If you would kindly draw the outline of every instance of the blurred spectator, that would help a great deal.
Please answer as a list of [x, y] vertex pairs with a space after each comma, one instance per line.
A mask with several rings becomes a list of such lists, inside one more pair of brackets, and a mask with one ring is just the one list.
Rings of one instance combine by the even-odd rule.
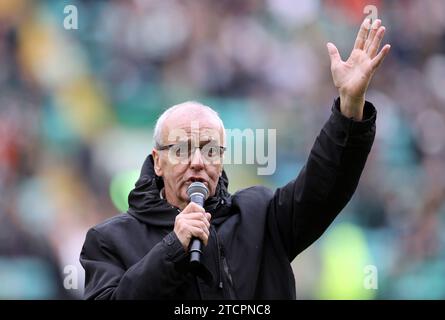
[[[187, 100], [200, 100], [213, 106], [219, 111], [228, 128], [277, 128], [277, 171], [272, 176], [257, 176], [251, 166], [228, 166], [232, 190], [258, 183], [278, 187], [296, 174], [304, 163], [316, 135], [330, 111], [330, 105], [336, 94], [331, 79], [325, 42], [335, 42], [343, 54], [349, 52], [366, 4], [376, 5], [387, 29], [387, 39], [393, 50], [374, 80], [367, 98], [375, 103], [378, 110], [377, 137], [356, 195], [327, 235], [295, 261], [298, 296], [304, 298], [445, 298], [445, 175], [445, 95], [445, 2], [433, 0], [379, 1], [343, 0], [292, 1], [288, 0], [206, 1], [151, 0], [110, 1], [1, 0], [0, 5], [0, 230], [0, 298], [59, 298], [82, 297], [83, 275], [78, 259], [86, 229], [104, 219], [126, 210], [126, 196], [135, 180], [134, 170], [140, 167], [152, 144], [152, 133], [155, 117], [165, 107]], [[347, 259], [346, 265], [357, 278], [367, 264], [375, 265], [379, 273], [379, 289], [372, 293], [361, 292], [351, 280], [341, 276], [343, 289], [329, 275], [335, 276], [335, 258], [360, 256], [359, 260]], [[79, 30], [64, 30], [64, 9], [68, 3], [78, 8]], [[62, 288], [65, 266], [74, 266], [78, 272], [77, 289], [67, 290]], [[327, 249], [348, 251], [325, 255]], [[334, 237], [338, 246], [329, 246], [328, 241]], [[339, 230], [347, 230], [348, 237], [342, 238]]]

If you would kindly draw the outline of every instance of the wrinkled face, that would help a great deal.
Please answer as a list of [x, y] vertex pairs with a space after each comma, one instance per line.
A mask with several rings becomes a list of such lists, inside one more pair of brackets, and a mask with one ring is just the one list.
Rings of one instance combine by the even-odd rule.
[[209, 196], [215, 195], [217, 184], [223, 168], [222, 152], [220, 148], [224, 142], [224, 132], [218, 119], [208, 111], [198, 107], [180, 108], [165, 119], [162, 130], [162, 143], [166, 150], [153, 149], [152, 153], [154, 158], [155, 170], [157, 175], [163, 177], [165, 188], [165, 195], [168, 202], [182, 210], [189, 202], [187, 191], [188, 186], [193, 182], [198, 181], [203, 182], [209, 190]]

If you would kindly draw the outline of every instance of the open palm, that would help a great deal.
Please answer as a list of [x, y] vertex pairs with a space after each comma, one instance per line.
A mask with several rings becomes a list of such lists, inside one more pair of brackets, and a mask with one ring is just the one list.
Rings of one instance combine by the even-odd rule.
[[370, 27], [370, 22], [367, 18], [362, 24], [355, 43], [354, 48], [349, 57], [346, 61], [343, 62], [337, 49], [333, 43], [328, 43], [327, 46], [331, 61], [331, 70], [334, 84], [338, 89], [341, 97], [346, 97], [358, 99], [364, 97], [366, 91], [374, 73], [383, 61], [390, 49], [390, 45], [385, 45], [378, 54], [378, 51], [385, 32], [385, 27], [381, 25], [381, 20], [376, 20]]

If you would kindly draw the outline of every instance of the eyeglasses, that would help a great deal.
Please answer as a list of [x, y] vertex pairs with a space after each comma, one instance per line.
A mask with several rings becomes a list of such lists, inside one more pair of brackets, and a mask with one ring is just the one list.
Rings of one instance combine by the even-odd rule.
[[209, 161], [216, 161], [221, 159], [227, 147], [220, 146], [213, 142], [208, 142], [200, 146], [196, 146], [191, 143], [191, 141], [186, 141], [188, 142], [184, 142], [162, 146], [157, 144], [156, 149], [160, 151], [168, 150], [170, 159], [190, 160], [191, 156], [195, 154], [197, 148], [199, 149], [201, 154], [203, 158]]

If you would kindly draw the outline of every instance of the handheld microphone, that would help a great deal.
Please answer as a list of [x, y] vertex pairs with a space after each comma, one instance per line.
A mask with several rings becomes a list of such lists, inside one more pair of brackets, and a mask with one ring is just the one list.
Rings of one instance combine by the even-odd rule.
[[[190, 201], [196, 203], [202, 207], [204, 206], [204, 202], [207, 198], [209, 194], [208, 188], [206, 187], [204, 183], [200, 182], [194, 182], [189, 185], [187, 190], [187, 194], [189, 197]], [[202, 251], [201, 249], [202, 245], [202, 241], [196, 238], [192, 238], [191, 243], [190, 250], [189, 248], [190, 254], [190, 262], [193, 268], [194, 267], [200, 264], [200, 260]]]

